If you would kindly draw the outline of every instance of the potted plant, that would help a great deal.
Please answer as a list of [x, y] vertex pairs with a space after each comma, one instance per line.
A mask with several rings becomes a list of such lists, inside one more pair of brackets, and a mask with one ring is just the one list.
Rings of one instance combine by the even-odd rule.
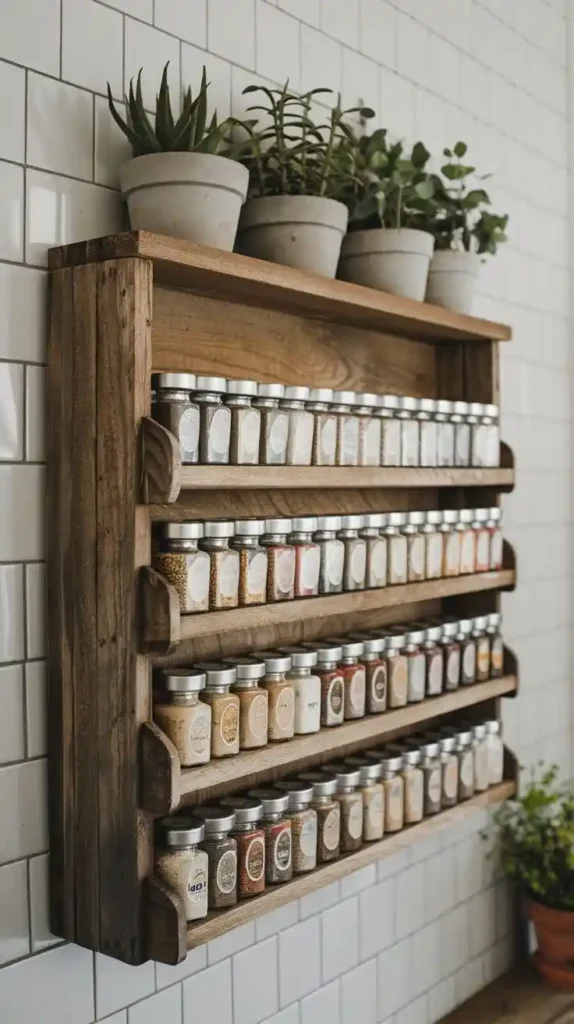
[[127, 202], [132, 228], [156, 232], [227, 250], [233, 249], [240, 210], [246, 196], [248, 175], [243, 165], [232, 158], [229, 135], [234, 120], [229, 118], [218, 124], [216, 113], [208, 120], [206, 71], [204, 66], [199, 94], [193, 99], [190, 87], [183, 95], [181, 115], [175, 119], [172, 109], [166, 64], [156, 102], [155, 123], [151, 122], [143, 103], [140, 71], [135, 88], [132, 79], [127, 100], [127, 121], [122, 118], [114, 103], [108, 82], [109, 108], [116, 122], [132, 144], [134, 157], [120, 168], [121, 193]]
[[526, 900], [528, 914], [535, 927], [538, 947], [533, 959], [538, 970], [549, 983], [574, 991], [574, 792], [557, 784], [558, 768], [552, 765], [539, 774], [534, 771], [524, 796], [503, 805], [494, 813], [491, 833], [495, 842], [494, 852], [498, 855], [503, 873], [516, 884]]
[[435, 252], [431, 261], [426, 297], [429, 302], [464, 313], [471, 313], [476, 280], [483, 253], [495, 254], [499, 243], [506, 241], [507, 216], [492, 213], [487, 208], [490, 204], [489, 194], [481, 187], [469, 188], [469, 181], [475, 173], [474, 167], [462, 162], [467, 152], [467, 145], [460, 140], [454, 147], [443, 151], [448, 159], [441, 169], [441, 174], [434, 177], [434, 213], [427, 226], [435, 238]]
[[433, 236], [425, 229], [434, 187], [433, 180], [426, 170], [429, 153], [421, 142], [417, 142], [408, 156], [401, 141], [389, 144], [386, 129], [380, 129], [369, 135], [364, 135], [345, 142], [342, 148], [351, 164], [344, 198], [349, 210], [349, 232], [343, 242], [339, 271], [341, 278], [395, 294], [419, 300], [424, 298], [430, 261], [434, 244]]
[[[317, 125], [311, 117], [311, 105], [318, 94], [331, 93], [330, 89], [314, 89], [300, 96], [290, 92], [287, 83], [279, 90], [260, 86], [248, 86], [243, 93], [263, 93], [263, 104], [251, 106], [248, 111], [263, 115], [263, 124], [258, 120], [243, 123], [247, 134], [240, 156], [249, 172], [248, 199], [241, 213], [238, 237], [238, 249], [248, 255], [331, 277], [335, 277], [342, 239], [346, 230], [348, 217], [347, 208], [341, 200], [345, 171], [338, 158], [338, 148], [348, 128], [344, 119], [356, 109], [343, 111], [339, 100], [330, 112], [325, 123]], [[362, 108], [363, 117], [373, 116], [373, 110]]]

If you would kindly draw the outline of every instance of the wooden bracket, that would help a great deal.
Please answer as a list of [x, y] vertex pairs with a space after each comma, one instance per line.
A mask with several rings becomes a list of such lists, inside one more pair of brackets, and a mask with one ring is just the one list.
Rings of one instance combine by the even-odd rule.
[[187, 954], [187, 927], [183, 902], [174, 890], [170, 888], [155, 875], [144, 880], [143, 892], [145, 915], [146, 954], [148, 959], [170, 965], [176, 965], [184, 960]]
[[500, 589], [507, 591], [511, 591], [515, 590], [517, 582], [517, 573], [516, 564], [517, 566], [516, 554], [513, 545], [505, 539], [503, 539], [503, 569], [509, 569], [513, 571], [513, 582]]
[[140, 763], [140, 808], [152, 814], [164, 815], [169, 814], [176, 810], [180, 801], [180, 780], [181, 772], [179, 756], [173, 743], [154, 722], [148, 721], [141, 725], [139, 743]]
[[518, 660], [513, 650], [505, 646], [504, 649], [504, 657], [503, 672], [504, 676], [511, 675], [515, 677], [516, 681], [516, 686], [514, 690], [505, 695], [514, 699], [518, 694], [520, 687], [520, 681]]
[[513, 477], [513, 482], [510, 484], [502, 484], [496, 489], [500, 492], [507, 493], [514, 491], [515, 469], [515, 458], [513, 449], [505, 442], [501, 440], [500, 447], [500, 469], [512, 469]]
[[167, 429], [150, 417], [143, 417], [141, 422], [142, 468], [142, 501], [147, 504], [169, 504], [176, 501], [180, 493], [182, 464], [180, 448], [176, 439]]
[[145, 566], [140, 571], [141, 609], [141, 629], [140, 634], [144, 651], [154, 651], [161, 654], [170, 654], [181, 638], [181, 626], [180, 603], [176, 590], [157, 572], [149, 566]]

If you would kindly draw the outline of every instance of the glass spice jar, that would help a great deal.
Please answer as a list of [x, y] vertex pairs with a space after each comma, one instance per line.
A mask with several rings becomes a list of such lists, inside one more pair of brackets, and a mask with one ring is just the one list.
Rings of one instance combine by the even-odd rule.
[[472, 735], [471, 731], [465, 730], [456, 733], [456, 751], [458, 760], [459, 772], [458, 799], [461, 801], [469, 799], [474, 795], [474, 757], [471, 745]]
[[251, 657], [235, 657], [225, 659], [225, 663], [233, 666], [236, 671], [236, 680], [232, 687], [232, 692], [236, 694], [239, 700], [239, 744], [240, 750], [256, 749], [266, 745], [268, 737], [268, 712], [269, 696], [267, 691], [259, 686], [259, 682], [265, 675], [266, 667], [264, 662]]
[[295, 575], [296, 557], [295, 548], [288, 543], [287, 536], [291, 532], [292, 524], [291, 519], [266, 519], [265, 524], [265, 533], [260, 537], [260, 542], [267, 550], [268, 565], [267, 574], [267, 602], [275, 602], [294, 599]]
[[371, 393], [358, 393], [356, 397], [356, 405], [355, 413], [359, 421], [358, 448], [358, 466], [380, 466], [381, 452], [381, 420], [373, 414], [378, 404], [378, 399], [376, 395]]
[[439, 530], [442, 520], [442, 514], [440, 510], [428, 510], [424, 515], [424, 522], [421, 528], [425, 546], [424, 563], [424, 578], [428, 580], [441, 578], [443, 566], [443, 535]]
[[234, 811], [235, 815], [235, 822], [229, 834], [235, 839], [237, 847], [237, 861], [238, 893], [239, 899], [252, 897], [263, 892], [265, 888], [266, 861], [265, 854], [265, 832], [261, 825], [263, 810], [261, 802], [250, 796], [232, 796], [222, 798], [221, 805]]
[[419, 423], [417, 418], [418, 408], [418, 401], [415, 397], [403, 396], [399, 398], [399, 408], [397, 414], [401, 427], [401, 460], [400, 465], [404, 467], [418, 467], [420, 463], [420, 436]]
[[216, 662], [197, 663], [195, 668], [206, 675], [206, 686], [201, 695], [201, 700], [211, 707], [211, 758], [220, 758], [239, 754], [239, 699], [236, 694], [230, 692], [230, 687], [236, 682], [236, 671], [234, 667]]
[[303, 645], [317, 653], [317, 665], [316, 672], [321, 680], [321, 727], [332, 727], [342, 725], [344, 718], [344, 679], [341, 669], [338, 664], [342, 656], [342, 648], [337, 645], [316, 643]]
[[476, 647], [475, 640], [472, 635], [473, 620], [469, 619], [459, 620], [456, 639], [460, 643], [461, 653], [461, 685], [469, 685], [475, 683], [476, 679]]
[[317, 652], [297, 646], [282, 647], [280, 652], [290, 657], [291, 667], [286, 673], [286, 680], [293, 685], [294, 693], [294, 729], [295, 735], [313, 734], [319, 731], [321, 722], [321, 678], [311, 670], [317, 666]]
[[408, 629], [405, 635], [405, 643], [403, 650], [407, 663], [407, 699], [409, 703], [422, 701], [425, 696], [426, 660], [422, 645], [425, 639], [425, 629]]
[[399, 585], [407, 583], [408, 575], [407, 538], [403, 531], [407, 523], [407, 514], [400, 512], [389, 512], [387, 516], [387, 523], [382, 532], [387, 540], [387, 585]]
[[359, 455], [359, 418], [355, 415], [356, 401], [355, 391], [334, 391], [331, 412], [336, 415], [337, 436], [336, 447], [336, 466], [357, 466]]
[[461, 654], [460, 642], [457, 638], [458, 634], [458, 622], [449, 622], [443, 623], [442, 628], [441, 643], [443, 651], [444, 673], [444, 690], [448, 692], [458, 689], [460, 684]]
[[468, 403], [461, 401], [455, 401], [453, 404], [453, 413], [451, 417], [451, 421], [454, 425], [454, 452], [455, 466], [461, 468], [470, 467], [471, 429], [468, 419]]
[[378, 397], [378, 404], [375, 410], [375, 415], [381, 419], [381, 467], [399, 467], [401, 463], [401, 421], [398, 417], [399, 403], [398, 395], [384, 395]]
[[367, 714], [375, 714], [383, 712], [387, 709], [387, 663], [384, 655], [386, 644], [386, 638], [382, 635], [376, 637], [360, 633], [348, 636], [352, 640], [360, 640], [363, 644], [363, 651], [359, 659], [365, 669], [366, 709]]
[[403, 765], [403, 759], [402, 754], [387, 756], [383, 756], [381, 761], [383, 773], [382, 777], [384, 792], [384, 798], [385, 814], [384, 829], [387, 834], [402, 830], [404, 823], [404, 807], [405, 803], [404, 792], [404, 779], [401, 773]]
[[231, 409], [222, 403], [227, 391], [227, 382], [225, 378], [213, 376], [197, 376], [196, 378], [196, 385], [193, 397], [199, 406], [200, 420], [199, 449], [199, 462], [203, 464], [227, 464], [229, 460], [231, 425]]
[[424, 815], [429, 816], [439, 813], [441, 809], [442, 793], [442, 768], [440, 756], [440, 745], [437, 741], [423, 742], [420, 747], [423, 759], [422, 764], [424, 779]]
[[490, 639], [486, 631], [488, 622], [488, 618], [486, 615], [473, 618], [473, 625], [472, 636], [475, 642], [476, 656], [476, 666], [475, 677], [477, 682], [484, 682], [490, 678]]
[[456, 805], [458, 798], [458, 784], [459, 764], [456, 752], [456, 738], [452, 735], [441, 735], [439, 739], [440, 749], [442, 794], [441, 799], [441, 805], [443, 809]]
[[319, 516], [317, 520], [317, 530], [312, 539], [319, 545], [320, 553], [319, 595], [341, 593], [343, 587], [343, 577], [345, 545], [337, 536], [337, 532], [342, 528], [341, 516]]
[[314, 414], [306, 409], [305, 403], [309, 400], [310, 390], [307, 386], [297, 386], [287, 385], [285, 389], [284, 397], [279, 404], [280, 409], [288, 411], [289, 419], [289, 429], [287, 447], [287, 465], [311, 465], [314, 425]]
[[315, 811], [317, 816], [317, 862], [321, 864], [337, 859], [340, 853], [341, 814], [340, 805], [334, 797], [337, 791], [337, 778], [334, 774], [324, 771], [303, 771], [299, 777], [302, 782], [312, 785], [313, 791], [311, 806]]
[[490, 644], [490, 674], [491, 678], [500, 678], [504, 673], [504, 646], [502, 637], [500, 631], [502, 616], [498, 613], [490, 613], [487, 618], [487, 633]]
[[471, 429], [471, 463], [473, 467], [482, 467], [486, 465], [486, 442], [488, 434], [485, 430], [483, 422], [485, 414], [485, 405], [475, 402], [470, 404], [469, 410], [472, 418]]
[[283, 780], [277, 783], [278, 788], [287, 792], [288, 796], [288, 805], [287, 816], [290, 820], [292, 829], [293, 871], [295, 875], [314, 870], [317, 864], [317, 838], [318, 834], [317, 813], [310, 805], [313, 797], [313, 786], [306, 782], [298, 780]]
[[426, 516], [424, 512], [418, 511], [412, 511], [407, 514], [407, 523], [402, 529], [403, 534], [407, 537], [407, 577], [409, 582], [418, 582], [425, 579], [425, 537], [422, 531]]
[[229, 542], [230, 548], [239, 552], [239, 606], [242, 607], [266, 603], [268, 558], [267, 549], [260, 545], [259, 540], [265, 529], [265, 524], [264, 520], [248, 519], [235, 521], [234, 528], [234, 535]]
[[229, 833], [235, 822], [235, 813], [221, 806], [194, 807], [193, 813], [204, 823], [204, 838], [199, 847], [208, 855], [208, 879], [207, 894], [209, 910], [217, 910], [234, 906], [237, 902], [237, 842]]
[[501, 722], [495, 719], [491, 719], [484, 723], [486, 731], [486, 742], [488, 753], [488, 778], [489, 786], [493, 786], [502, 783], [504, 776], [504, 746], [501, 733], [502, 729]]
[[460, 533], [460, 575], [472, 574], [475, 572], [476, 562], [476, 535], [473, 526], [474, 515], [472, 510], [468, 509], [461, 509], [458, 513], [458, 523], [456, 528]]
[[496, 468], [500, 466], [500, 441], [499, 408], [493, 404], [485, 404], [485, 414], [482, 420], [481, 424], [486, 434], [485, 446], [486, 462], [487, 466]]
[[437, 424], [437, 452], [438, 456], [437, 465], [440, 467], [453, 467], [455, 463], [455, 425], [452, 420], [454, 409], [452, 401], [440, 399], [435, 403], [436, 407], [435, 417]]
[[224, 401], [231, 411], [229, 462], [235, 465], [258, 465], [259, 459], [261, 424], [261, 413], [259, 409], [252, 407], [252, 399], [258, 396], [258, 386], [255, 381], [243, 379], [227, 379], [227, 390]]
[[366, 541], [366, 589], [386, 587], [387, 577], [387, 539], [380, 531], [385, 527], [387, 518], [384, 513], [368, 513], [363, 516], [363, 526], [358, 535]]
[[439, 527], [439, 531], [442, 535], [443, 539], [443, 559], [442, 576], [447, 578], [460, 575], [460, 563], [461, 533], [457, 530], [458, 518], [458, 514], [457, 510], [443, 510], [441, 523]]
[[312, 466], [334, 466], [336, 462], [337, 418], [330, 407], [333, 402], [333, 390], [329, 388], [311, 388], [309, 395], [309, 399], [306, 404], [306, 409], [313, 413], [314, 419], [312, 454]]
[[416, 417], [419, 422], [420, 440], [420, 467], [436, 467], [438, 462], [438, 425], [435, 417], [436, 407], [436, 401], [429, 399], [419, 399]]
[[364, 524], [363, 515], [345, 515], [341, 517], [342, 525], [338, 535], [344, 546], [343, 591], [350, 591], [361, 590], [365, 588], [366, 576], [367, 546], [366, 541], [358, 535]]
[[205, 673], [193, 668], [177, 669], [161, 670], [159, 677], [161, 689], [159, 698], [154, 704], [154, 719], [176, 748], [182, 768], [208, 763], [210, 759], [211, 735], [211, 708], [199, 699], [200, 692], [205, 688], [206, 678]]
[[182, 373], [153, 373], [151, 380], [152, 389], [155, 393], [155, 399], [152, 405], [152, 417], [174, 436], [179, 444], [182, 464], [197, 464], [199, 457], [199, 448], [200, 416], [198, 404], [192, 400], [191, 393], [196, 388], [196, 378], [194, 374]]
[[204, 535], [200, 542], [201, 549], [209, 554], [210, 564], [209, 595], [209, 610], [216, 610], [237, 607], [239, 602], [239, 584], [240, 564], [239, 551], [230, 548], [229, 544], [230, 538], [234, 536], [235, 523], [223, 520], [212, 520], [204, 523]]
[[292, 519], [292, 530], [286, 541], [295, 549], [295, 568], [294, 597], [301, 598], [316, 596], [319, 591], [319, 583], [321, 552], [319, 545], [313, 540], [313, 534], [317, 528], [317, 518], [310, 516], [305, 517], [296, 517]]
[[285, 465], [287, 457], [287, 447], [289, 431], [289, 418], [288, 413], [279, 407], [279, 401], [284, 398], [285, 388], [283, 384], [275, 383], [258, 383], [257, 396], [253, 398], [252, 403], [253, 408], [259, 410], [261, 418], [259, 459], [260, 465]]
[[444, 652], [441, 644], [442, 630], [442, 625], [431, 625], [425, 629], [423, 647], [426, 663], [426, 696], [438, 696], [443, 690], [444, 662]]
[[295, 701], [293, 683], [285, 677], [291, 666], [291, 658], [277, 650], [266, 652], [254, 652], [253, 657], [263, 660], [265, 667], [265, 675], [261, 683], [262, 688], [266, 689], [269, 697], [268, 714], [268, 739], [273, 742], [277, 742], [291, 739], [294, 735], [295, 717]]
[[502, 515], [501, 509], [496, 507], [489, 508], [487, 526], [490, 538], [490, 570], [497, 571], [502, 568], [503, 560], [503, 539], [501, 527], [500, 527]]
[[406, 640], [405, 634], [389, 634], [386, 639], [386, 647], [385, 652], [387, 668], [388, 708], [392, 709], [405, 706], [407, 702], [408, 684], [408, 660], [403, 650]]
[[490, 566], [490, 535], [487, 526], [489, 513], [487, 509], [475, 509], [472, 514], [473, 518], [472, 526], [475, 536], [475, 572], [485, 572], [489, 570]]
[[207, 553], [199, 549], [197, 542], [203, 538], [204, 526], [203, 522], [163, 523], [159, 549], [154, 555], [153, 562], [155, 568], [176, 590], [180, 604], [180, 610], [182, 614], [203, 612], [209, 610], [210, 559]]
[[417, 748], [407, 747], [401, 751], [401, 774], [404, 786], [404, 824], [415, 824], [422, 821], [424, 813], [424, 775], [421, 767], [422, 757], [421, 751]]
[[360, 848], [362, 844], [363, 826], [363, 794], [358, 788], [360, 780], [360, 770], [347, 764], [341, 763], [323, 765], [323, 771], [334, 774], [337, 780], [337, 790], [334, 796], [340, 807], [341, 821], [340, 851], [342, 854], [352, 852]]
[[279, 884], [291, 880], [293, 873], [292, 840], [292, 826], [291, 821], [287, 816], [287, 812], [289, 800], [288, 794], [274, 788], [252, 789], [248, 796], [260, 801], [263, 810], [261, 825], [265, 834], [265, 880], [267, 885]]
[[381, 781], [382, 777], [382, 765], [380, 759], [362, 756], [356, 756], [345, 759], [345, 763], [351, 767], [360, 769], [359, 788], [363, 798], [363, 829], [362, 836], [363, 842], [373, 842], [383, 838], [384, 830], [384, 788]]
[[471, 746], [473, 751], [474, 765], [474, 786], [475, 792], [485, 792], [489, 787], [489, 750], [486, 737], [486, 728], [484, 724], [477, 724], [472, 727], [472, 735]]
[[344, 638], [337, 637], [328, 639], [327, 643], [340, 646], [342, 653], [339, 663], [344, 682], [344, 719], [349, 720], [361, 718], [365, 716], [366, 688], [366, 677], [365, 668], [359, 659], [363, 652], [363, 642]]
[[201, 819], [191, 816], [172, 816], [158, 820], [158, 851], [156, 855], [155, 868], [157, 874], [178, 896], [182, 900], [186, 922], [206, 918], [208, 911], [208, 854], [198, 846], [204, 838], [204, 824]]

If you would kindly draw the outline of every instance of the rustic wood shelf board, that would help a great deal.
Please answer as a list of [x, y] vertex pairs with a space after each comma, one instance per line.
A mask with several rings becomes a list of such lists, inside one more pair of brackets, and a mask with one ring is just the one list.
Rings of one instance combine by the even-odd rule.
[[574, 1024], [574, 993], [557, 991], [548, 987], [536, 973], [526, 965], [522, 965], [495, 981], [442, 1020], [442, 1024]]
[[218, 489], [304, 489], [327, 488], [331, 489], [404, 488], [476, 487], [508, 488], [514, 485], [514, 471], [510, 469], [438, 469], [376, 468], [296, 467], [233, 466], [215, 467], [186, 465], [181, 468], [181, 490]]

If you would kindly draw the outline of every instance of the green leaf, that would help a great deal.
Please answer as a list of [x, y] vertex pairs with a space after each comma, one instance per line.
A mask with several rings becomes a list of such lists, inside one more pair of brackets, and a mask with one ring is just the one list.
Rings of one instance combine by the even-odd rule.
[[458, 158], [462, 158], [466, 153], [468, 148], [466, 143], [460, 141], [455, 144], [454, 149], [454, 153]]
[[169, 85], [168, 84], [168, 74], [169, 62], [167, 62], [164, 68], [161, 81], [159, 93], [156, 100], [156, 107], [155, 130], [157, 138], [163, 149], [166, 151], [172, 149], [174, 122], [171, 105]]
[[204, 64], [199, 95], [197, 101], [197, 115], [195, 127], [194, 148], [198, 148], [197, 147], [204, 137], [207, 117], [207, 91], [208, 87], [206, 75], [206, 68]]
[[108, 103], [111, 114], [116, 123], [131, 143], [134, 150], [134, 155], [139, 155], [139, 150], [143, 143], [145, 146], [145, 139], [138, 135], [135, 131], [121, 116], [117, 110], [112, 96], [110, 84], [107, 82]]
[[421, 141], [419, 141], [414, 145], [411, 156], [411, 160], [415, 168], [423, 168], [428, 160], [430, 156], [429, 152]]

